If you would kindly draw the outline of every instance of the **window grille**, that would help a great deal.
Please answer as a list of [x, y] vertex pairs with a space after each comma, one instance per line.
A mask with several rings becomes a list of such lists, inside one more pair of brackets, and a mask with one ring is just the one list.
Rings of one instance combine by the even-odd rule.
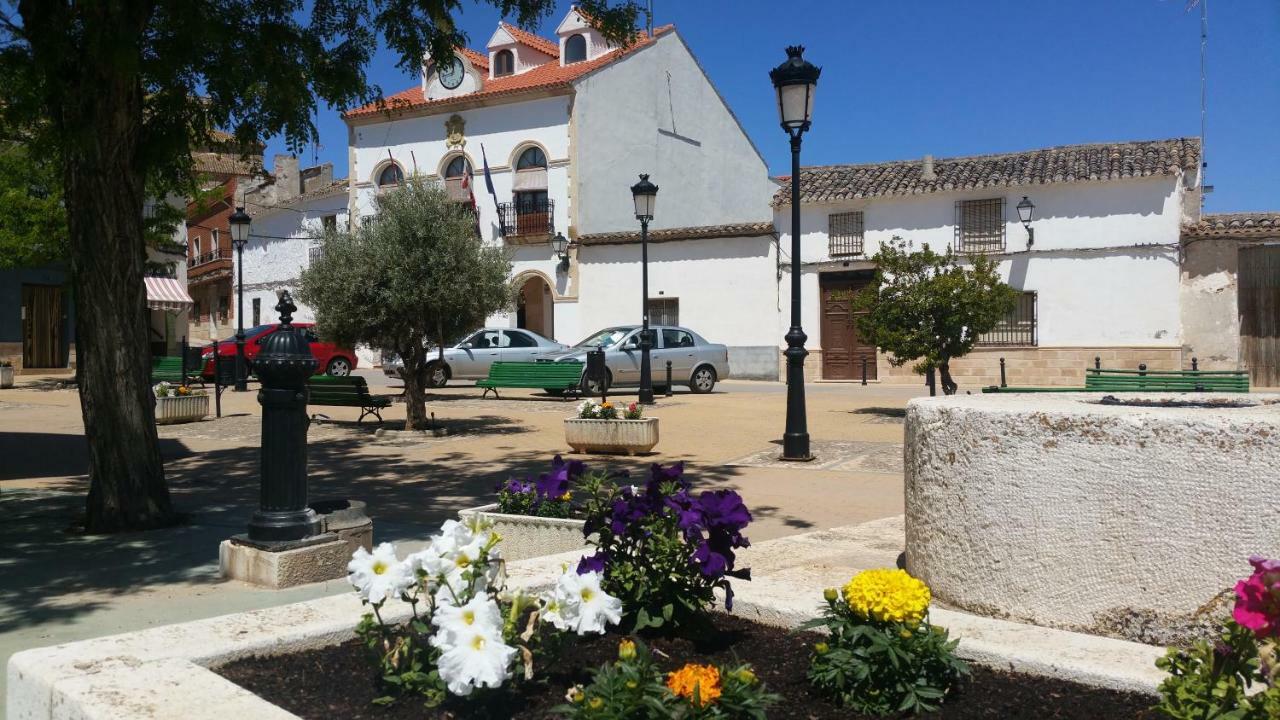
[[649, 310], [650, 326], [659, 325], [675, 326], [679, 325], [679, 305], [678, 298], [660, 297], [662, 298], [650, 298], [648, 302]]
[[956, 201], [955, 251], [965, 253], [1002, 252], [1005, 248], [1005, 198]]
[[317, 244], [309, 247], [308, 252], [309, 266], [314, 266], [323, 256], [323, 245]]
[[1018, 298], [1014, 308], [988, 332], [979, 337], [976, 347], [1038, 346], [1037, 292], [1023, 292]]
[[862, 211], [829, 214], [829, 253], [831, 257], [862, 255], [863, 251], [864, 222]]

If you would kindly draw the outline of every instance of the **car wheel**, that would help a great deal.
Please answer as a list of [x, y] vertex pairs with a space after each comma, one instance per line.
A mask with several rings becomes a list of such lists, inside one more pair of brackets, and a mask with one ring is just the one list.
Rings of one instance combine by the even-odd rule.
[[715, 385], [717, 380], [717, 376], [714, 368], [705, 365], [698, 367], [694, 372], [689, 387], [693, 393], [703, 394], [711, 392]]
[[596, 395], [604, 395], [608, 390], [611, 385], [612, 379], [611, 373], [606, 370], [605, 377], [603, 382], [594, 379], [586, 381], [586, 389], [589, 394]]
[[439, 363], [434, 363], [428, 366], [428, 379], [427, 383], [429, 388], [437, 388], [444, 387], [450, 378], [450, 374], [447, 366]]
[[329, 363], [327, 369], [327, 374], [331, 376], [340, 377], [350, 376], [351, 371], [351, 362], [345, 358], [339, 357], [335, 357]]

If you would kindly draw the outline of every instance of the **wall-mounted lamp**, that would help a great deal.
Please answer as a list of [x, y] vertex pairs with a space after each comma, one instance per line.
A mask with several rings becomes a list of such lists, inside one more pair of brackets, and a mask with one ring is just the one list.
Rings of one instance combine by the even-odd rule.
[[1033, 203], [1029, 200], [1027, 196], [1023, 196], [1021, 201], [1017, 204], [1016, 208], [1021, 221], [1028, 234], [1027, 245], [1027, 249], [1030, 250], [1034, 242], [1034, 230], [1031, 226], [1035, 207]]
[[567, 271], [570, 263], [568, 251], [570, 246], [570, 242], [563, 234], [558, 232], [550, 241], [551, 248], [560, 261], [559, 269]]

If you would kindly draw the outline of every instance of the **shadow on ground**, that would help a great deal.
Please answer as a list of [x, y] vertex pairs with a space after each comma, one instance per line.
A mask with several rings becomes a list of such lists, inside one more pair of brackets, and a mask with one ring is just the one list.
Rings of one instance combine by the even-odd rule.
[[861, 415], [871, 415], [886, 418], [905, 418], [906, 408], [882, 407], [865, 407], [849, 411], [850, 414]]

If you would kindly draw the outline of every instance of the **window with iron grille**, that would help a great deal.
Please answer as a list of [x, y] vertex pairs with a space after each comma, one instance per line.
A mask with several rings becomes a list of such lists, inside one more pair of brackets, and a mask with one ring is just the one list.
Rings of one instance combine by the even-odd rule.
[[1015, 307], [988, 332], [983, 334], [975, 345], [981, 347], [1038, 346], [1037, 295], [1034, 291], [1022, 293], [1018, 298]]
[[829, 214], [829, 253], [831, 257], [862, 255], [863, 251], [863, 245], [864, 223], [862, 211]]
[[314, 266], [323, 256], [323, 245], [319, 244], [315, 244], [308, 247], [309, 266]]
[[662, 297], [658, 298], [650, 298], [648, 302], [649, 308], [650, 325], [663, 325], [674, 326], [679, 325], [679, 305], [678, 298]]
[[956, 201], [955, 251], [967, 253], [1002, 252], [1005, 247], [1005, 198]]

